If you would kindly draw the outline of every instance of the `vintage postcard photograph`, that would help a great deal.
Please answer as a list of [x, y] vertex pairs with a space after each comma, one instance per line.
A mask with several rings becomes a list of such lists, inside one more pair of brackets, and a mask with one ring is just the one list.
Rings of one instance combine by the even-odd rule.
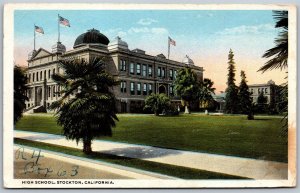
[[236, 188], [261, 187], [296, 187], [296, 7], [292, 5], [219, 5], [175, 4], [6, 4], [4, 8], [4, 100], [3, 159], [4, 187], [9, 188]]

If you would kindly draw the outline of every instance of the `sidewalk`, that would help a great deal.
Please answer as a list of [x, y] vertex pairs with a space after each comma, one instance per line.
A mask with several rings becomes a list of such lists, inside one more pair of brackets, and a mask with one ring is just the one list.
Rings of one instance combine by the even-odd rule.
[[[209, 171], [244, 177], [256, 179], [287, 179], [288, 175], [288, 164], [279, 162], [259, 160], [248, 158], [244, 158], [212, 154], [177, 150], [168, 149], [155, 147], [131, 144], [98, 140], [94, 140], [92, 146], [93, 151], [97, 151], [110, 154], [151, 161], [161, 163]], [[67, 141], [64, 136], [50, 134], [31, 132], [15, 130], [14, 133], [15, 137], [52, 144], [58, 144], [62, 146], [66, 146], [75, 148], [82, 149], [82, 142], [77, 145], [75, 141]]]

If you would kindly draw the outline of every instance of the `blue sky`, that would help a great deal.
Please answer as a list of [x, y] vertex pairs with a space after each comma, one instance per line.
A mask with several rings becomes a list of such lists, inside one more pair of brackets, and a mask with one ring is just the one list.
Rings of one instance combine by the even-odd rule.
[[72, 49], [73, 44], [77, 36], [89, 29], [93, 28], [97, 29], [108, 37], [111, 41], [117, 36], [119, 36], [128, 43], [130, 49], [139, 48], [144, 50], [151, 55], [156, 55], [162, 53], [167, 55], [167, 40], [168, 36], [172, 37], [176, 42], [176, 47], [171, 46], [171, 52], [170, 59], [181, 61], [187, 53], [194, 61], [196, 65], [203, 66], [205, 70], [204, 77], [210, 78], [214, 81], [218, 91], [224, 90], [226, 86], [227, 62], [227, 56], [230, 48], [232, 48], [235, 54], [237, 70], [237, 85], [239, 80], [239, 70], [245, 70], [249, 83], [263, 83], [272, 78], [277, 83], [283, 83], [285, 74], [276, 70], [272, 73], [268, 72], [263, 74], [255, 72], [266, 60], [261, 57], [266, 50], [274, 46], [274, 39], [279, 31], [274, 29], [274, 21], [271, 10], [262, 10], [258, 11], [250, 10], [212, 10], [208, 11], [202, 10], [189, 10], [185, 11], [179, 10], [144, 10], [140, 11], [134, 10], [84, 10], [72, 10], [65, 11], [43, 10], [37, 11], [33, 10], [27, 11], [17, 10], [15, 13], [14, 23], [15, 51], [15, 60], [17, 64], [26, 65], [26, 55], [33, 49], [33, 24], [43, 27], [45, 35], [39, 35], [36, 40], [36, 48], [42, 47], [50, 51], [52, 45], [57, 41], [57, 13], [70, 21], [71, 27], [61, 27], [61, 42], [66, 45], [67, 50]]

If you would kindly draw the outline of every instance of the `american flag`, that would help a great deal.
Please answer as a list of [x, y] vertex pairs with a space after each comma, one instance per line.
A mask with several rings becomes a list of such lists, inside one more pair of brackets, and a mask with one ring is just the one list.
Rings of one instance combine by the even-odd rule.
[[35, 27], [35, 32], [37, 32], [43, 34], [44, 34], [44, 31], [42, 27], [36, 26]]
[[176, 41], [172, 39], [169, 37], [169, 44], [174, 45], [172, 46], [176, 46]]
[[60, 16], [59, 17], [59, 23], [65, 26], [71, 27], [70, 26], [69, 20]]

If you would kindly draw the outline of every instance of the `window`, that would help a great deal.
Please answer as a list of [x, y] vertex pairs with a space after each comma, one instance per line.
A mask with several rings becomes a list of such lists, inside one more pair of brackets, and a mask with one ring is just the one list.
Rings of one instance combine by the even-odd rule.
[[56, 96], [55, 91], [55, 87], [54, 85], [52, 89], [53, 97], [55, 97]]
[[44, 72], [44, 79], [46, 79], [46, 69]]
[[174, 79], [176, 79], [177, 75], [177, 70], [174, 70]]
[[32, 82], [36, 81], [35, 80], [35, 73], [33, 73], [33, 78]]
[[126, 93], [126, 81], [121, 81], [121, 91], [122, 93]]
[[121, 59], [120, 62], [120, 71], [126, 71], [126, 61]]
[[174, 95], [174, 90], [172, 85], [171, 87], [170, 85], [169, 90], [170, 95], [174, 96], [172, 95]]
[[141, 64], [137, 64], [136, 67], [136, 74], [139, 75], [141, 74]]
[[265, 90], [265, 94], [269, 93], [268, 92], [266, 87]]
[[131, 95], [135, 95], [135, 87], [133, 86], [135, 86], [133, 81], [132, 83], [131, 81], [130, 86], [130, 91]]
[[157, 76], [160, 77], [161, 77], [161, 67], [158, 67]]
[[253, 89], [251, 89], [251, 93], [253, 94]]
[[57, 91], [58, 89], [58, 96], [59, 98], [61, 94], [60, 93], [60, 87], [59, 85]]
[[141, 83], [137, 83], [137, 95], [141, 95]]
[[152, 89], [152, 84], [148, 84], [148, 91], [149, 95], [153, 92]]
[[28, 82], [31, 82], [31, 74], [29, 74], [28, 78]]
[[162, 68], [162, 72], [161, 75], [164, 79], [165, 75], [165, 68]]
[[143, 85], [143, 95], [147, 95], [147, 84], [145, 82]]
[[36, 74], [36, 81], [39, 81], [39, 75], [38, 77], [39, 73], [37, 71]]
[[169, 72], [169, 76], [170, 80], [173, 80], [173, 69], [170, 69]]
[[51, 75], [51, 70], [48, 70], [48, 79], [50, 79]]
[[147, 66], [144, 64], [142, 67], [142, 76], [146, 77], [147, 75]]
[[149, 65], [148, 68], [148, 76], [151, 77], [152, 77], [152, 65]]
[[130, 74], [134, 74], [134, 63], [130, 63]]
[[44, 80], [43, 79], [42, 76], [43, 78], [42, 74], [43, 74], [41, 70], [40, 75], [40, 81]]
[[51, 89], [49, 85], [48, 88], [48, 98], [51, 97]]
[[53, 74], [55, 74], [55, 69], [53, 69]]

